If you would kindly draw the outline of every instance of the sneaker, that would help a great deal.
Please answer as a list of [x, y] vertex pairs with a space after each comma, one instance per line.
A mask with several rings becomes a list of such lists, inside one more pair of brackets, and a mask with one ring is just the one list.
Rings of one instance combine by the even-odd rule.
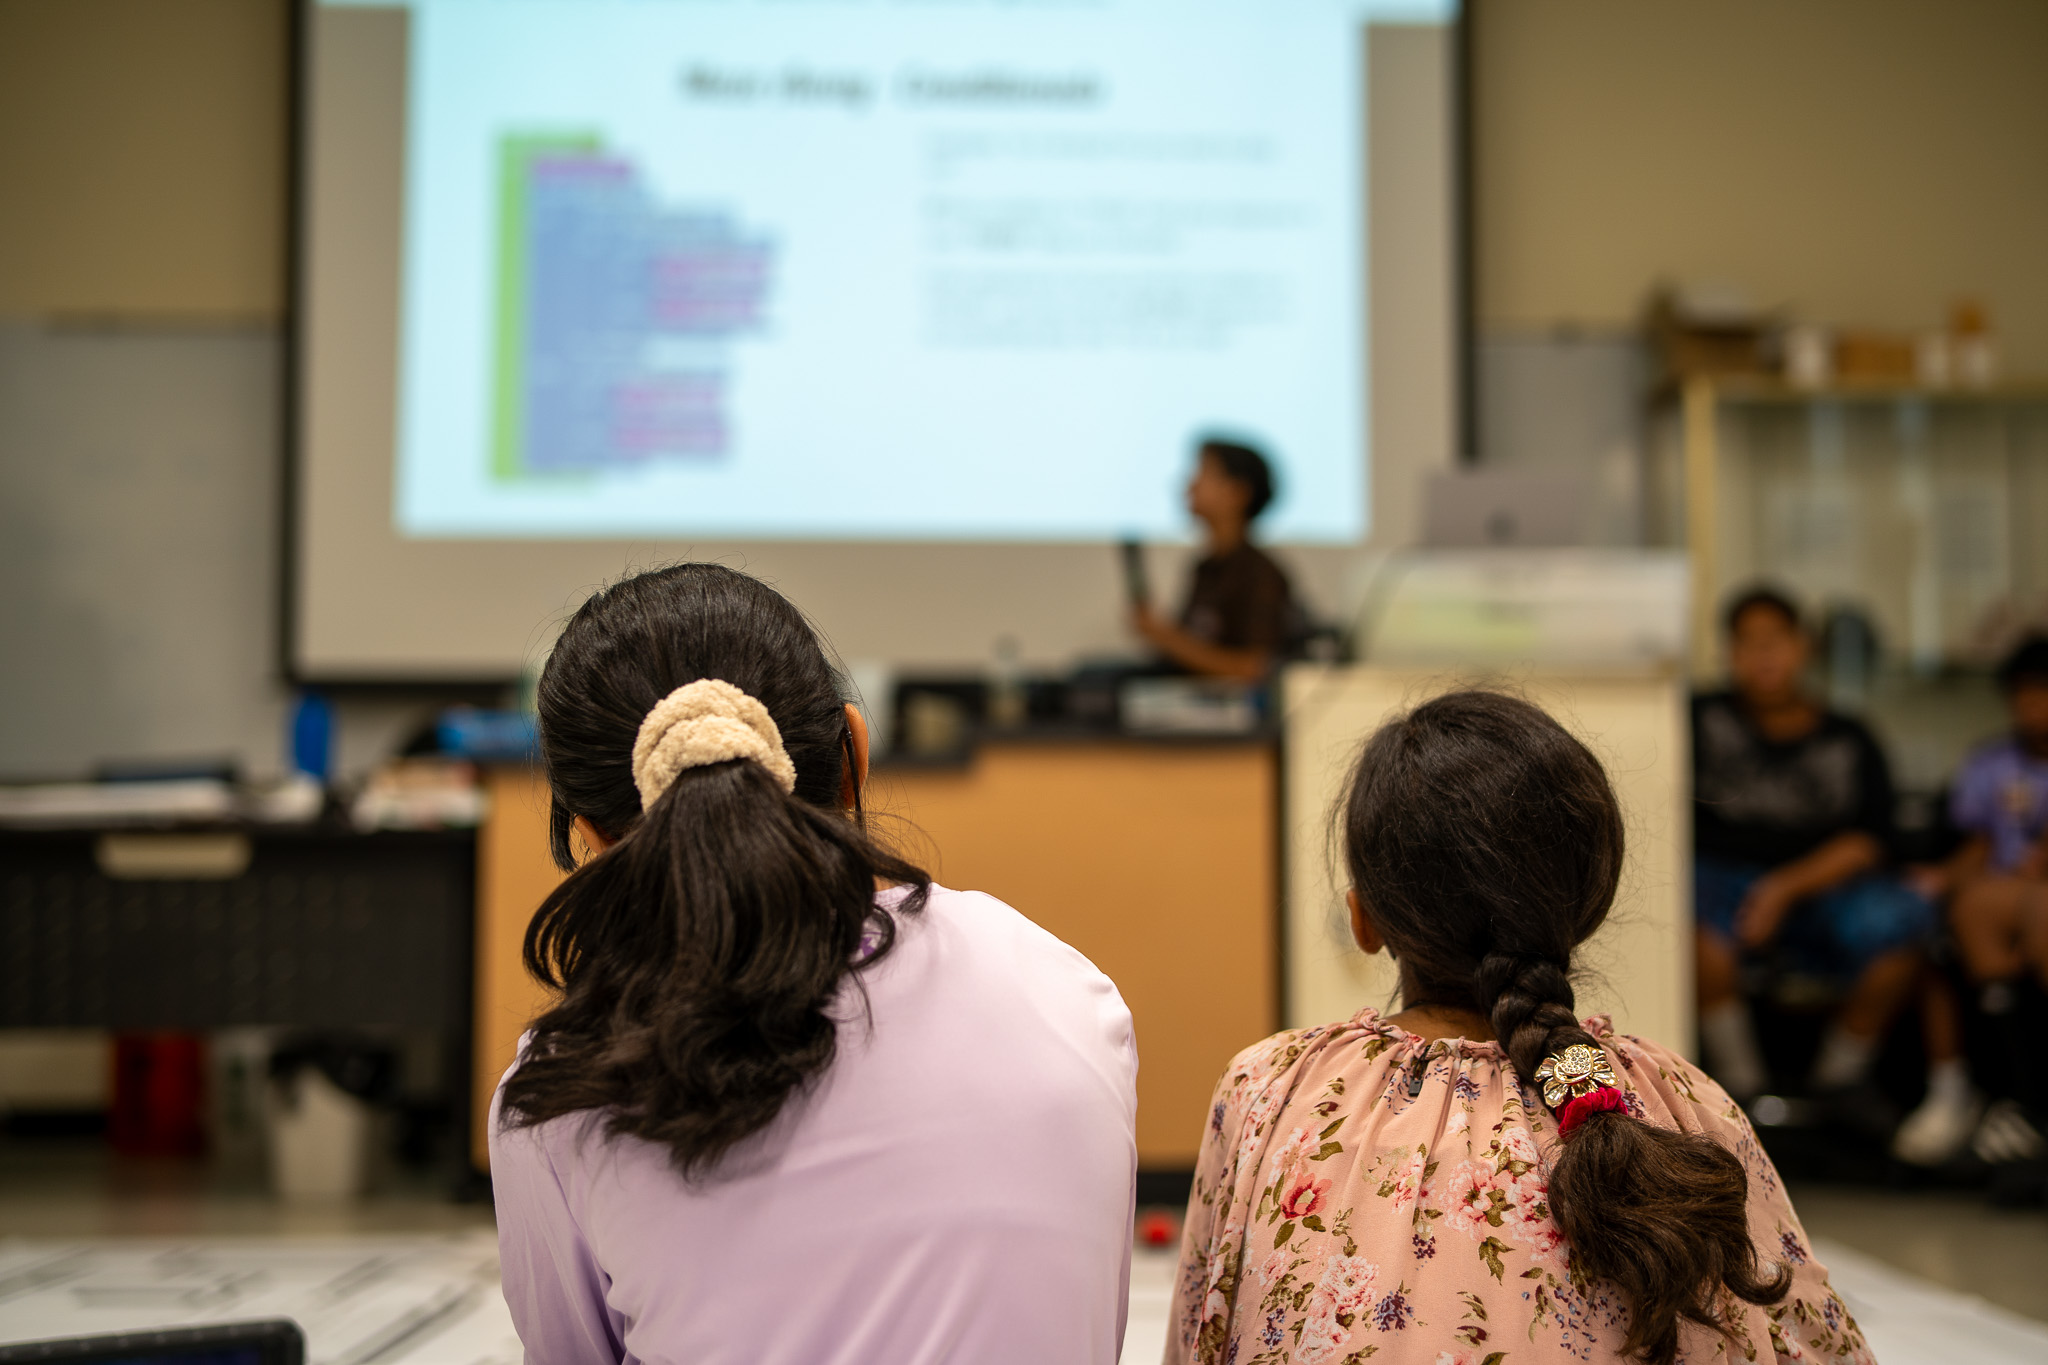
[[1981, 1100], [1974, 1093], [1959, 1099], [1930, 1094], [1901, 1124], [1893, 1137], [1891, 1150], [1895, 1158], [1907, 1164], [1929, 1168], [1941, 1166], [1961, 1153], [1979, 1127], [1979, 1117], [1983, 1108]]
[[2038, 1160], [2048, 1153], [2048, 1141], [2029, 1120], [2023, 1108], [2011, 1099], [2001, 1099], [1992, 1104], [1985, 1113], [1970, 1144], [1973, 1154], [1989, 1165], [1997, 1166]]

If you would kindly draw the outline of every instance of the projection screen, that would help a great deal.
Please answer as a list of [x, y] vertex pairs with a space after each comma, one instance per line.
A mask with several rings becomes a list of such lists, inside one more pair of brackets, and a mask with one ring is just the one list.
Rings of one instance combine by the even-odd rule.
[[972, 664], [1007, 636], [1032, 663], [1056, 664], [1123, 645], [1111, 543], [1129, 536], [1169, 546], [1189, 536], [1179, 491], [1194, 442], [1213, 434], [1256, 442], [1276, 460], [1282, 491], [1261, 527], [1315, 596], [1331, 592], [1345, 555], [1389, 532], [1373, 494], [1385, 471], [1441, 463], [1448, 453], [1453, 357], [1450, 44], [1444, 5], [1343, 0], [953, 0], [412, 0], [408, 3], [305, 3], [301, 14], [287, 612], [289, 668], [305, 680], [502, 679], [529, 664], [567, 607], [625, 569], [685, 557], [714, 557], [769, 577], [812, 613], [845, 656], [909, 664]]

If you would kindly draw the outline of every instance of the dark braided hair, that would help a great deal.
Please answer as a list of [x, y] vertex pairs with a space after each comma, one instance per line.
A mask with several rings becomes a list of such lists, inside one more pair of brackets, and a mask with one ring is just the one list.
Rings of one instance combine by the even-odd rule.
[[[1352, 775], [1342, 815], [1346, 867], [1363, 909], [1400, 966], [1408, 1003], [1471, 1008], [1488, 1019], [1518, 1078], [1530, 1079], [1543, 1059], [1575, 1043], [1600, 1048], [1576, 1016], [1571, 954], [1606, 920], [1624, 863], [1621, 811], [1599, 760], [1551, 717], [1526, 701], [1490, 691], [1460, 691], [1441, 696], [1386, 724], [1368, 742]], [[1604, 1110], [1587, 1115], [1553, 1156], [1548, 1176], [1548, 1205], [1571, 1249], [1576, 1271], [1621, 1288], [1632, 1307], [1625, 1352], [1658, 1365], [1675, 1360], [1681, 1319], [1721, 1328], [1716, 1302], [1723, 1288], [1751, 1304], [1775, 1303], [1789, 1289], [1789, 1272], [1780, 1265], [1767, 1275], [1748, 1232], [1746, 1172], [1737, 1156], [1711, 1139]]]

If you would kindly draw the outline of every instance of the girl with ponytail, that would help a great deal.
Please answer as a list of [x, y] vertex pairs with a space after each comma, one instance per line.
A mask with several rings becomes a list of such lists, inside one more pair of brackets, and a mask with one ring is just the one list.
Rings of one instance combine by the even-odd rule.
[[539, 682], [539, 715], [556, 861], [570, 874], [532, 919], [524, 947], [527, 969], [554, 993], [497, 1092], [490, 1142], [505, 1294], [531, 1365], [634, 1360], [820, 1365], [878, 1362], [1116, 1362], [1122, 1337], [1135, 1163], [1135, 1051], [1130, 1017], [1112, 984], [1078, 954], [990, 896], [947, 890], [869, 837], [862, 820], [868, 734], [808, 623], [786, 599], [752, 578], [714, 564], [683, 564], [630, 578], [589, 598], [564, 629]]
[[1339, 813], [1354, 937], [1366, 953], [1389, 952], [1399, 968], [1404, 1009], [1281, 1034], [1240, 1054], [1219, 1084], [1191, 1198], [1167, 1361], [1352, 1365], [1366, 1359], [1484, 1365], [1597, 1361], [1870, 1360], [1860, 1331], [1828, 1284], [1775, 1172], [1740, 1110], [1710, 1078], [1662, 1046], [1615, 1033], [1604, 1017], [1581, 1020], [1574, 1009], [1573, 954], [1610, 913], [1623, 863], [1623, 821], [1599, 761], [1545, 712], [1510, 696], [1469, 690], [1444, 695], [1387, 724], [1364, 746]]

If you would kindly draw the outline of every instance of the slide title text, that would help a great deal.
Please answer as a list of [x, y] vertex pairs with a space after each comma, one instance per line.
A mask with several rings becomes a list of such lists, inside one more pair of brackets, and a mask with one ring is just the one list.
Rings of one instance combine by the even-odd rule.
[[868, 71], [791, 66], [779, 71], [724, 67], [694, 61], [682, 71], [678, 85], [686, 98], [694, 102], [741, 104], [768, 102], [859, 110], [872, 106], [886, 87], [899, 104], [921, 107], [1075, 108], [1104, 104], [1109, 94], [1106, 80], [1089, 71], [1029, 71], [998, 67], [952, 70], [905, 67], [888, 83]]

